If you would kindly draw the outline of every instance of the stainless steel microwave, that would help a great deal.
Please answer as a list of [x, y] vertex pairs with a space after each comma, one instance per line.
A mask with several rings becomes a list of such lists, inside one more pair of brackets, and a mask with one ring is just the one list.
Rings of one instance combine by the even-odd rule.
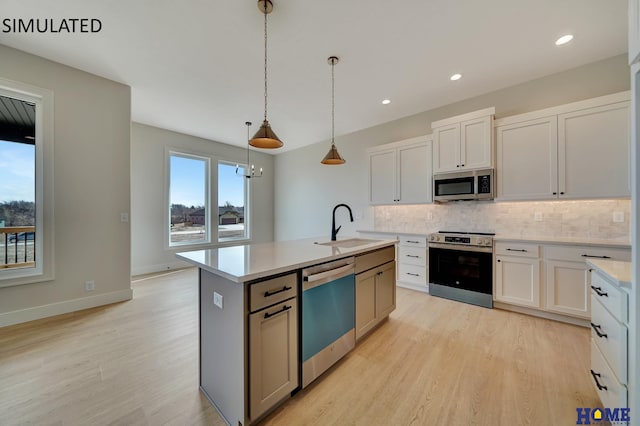
[[439, 202], [443, 202], [459, 200], [490, 200], [494, 198], [494, 188], [495, 184], [494, 177], [494, 169], [484, 169], [480, 170], [465, 171], [443, 174], [438, 174], [433, 176], [433, 187], [434, 201]]

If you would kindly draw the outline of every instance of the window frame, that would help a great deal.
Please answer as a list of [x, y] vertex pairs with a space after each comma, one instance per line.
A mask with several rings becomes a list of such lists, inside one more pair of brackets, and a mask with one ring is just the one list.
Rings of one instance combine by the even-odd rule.
[[[220, 205], [219, 192], [219, 181], [216, 182], [216, 211], [215, 218], [216, 216], [217, 242], [219, 244], [225, 244], [237, 242], [247, 242], [251, 240], [251, 225], [250, 186], [251, 180], [245, 177], [241, 177], [244, 181], [244, 236], [237, 238], [220, 238], [219, 231], [218, 209]], [[218, 176], [220, 164], [233, 167], [242, 167], [246, 172], [250, 166], [240, 162], [232, 162], [227, 160], [219, 159], [218, 158], [216, 170]]]
[[[234, 166], [238, 165], [247, 169], [248, 165], [243, 162], [235, 161], [228, 159], [186, 148], [173, 146], [165, 146], [165, 153], [164, 217], [164, 239], [165, 250], [174, 252], [182, 250], [194, 250], [214, 246], [229, 246], [243, 244], [251, 241], [251, 197], [250, 180], [245, 178], [245, 204], [245, 235], [241, 238], [220, 239], [218, 225], [218, 206], [219, 202], [218, 173], [219, 163]], [[206, 219], [208, 223], [208, 237], [207, 241], [188, 242], [176, 244], [170, 244], [171, 207], [170, 202], [170, 162], [171, 154], [188, 158], [203, 159], [208, 160], [206, 185], [205, 190], [207, 209]], [[211, 164], [216, 165], [215, 174], [212, 170]], [[216, 205], [212, 208], [214, 201]]]
[[[166, 174], [165, 195], [165, 228], [168, 232], [165, 232], [165, 248], [173, 250], [180, 248], [191, 247], [211, 244], [212, 240], [211, 219], [211, 196], [212, 180], [211, 165], [212, 161], [210, 156], [205, 154], [199, 153], [187, 152], [181, 149], [170, 148], [166, 150], [165, 159]], [[203, 160], [205, 163], [205, 227], [206, 232], [205, 239], [192, 242], [185, 242], [171, 243], [171, 167], [170, 165], [172, 156], [197, 160]]]
[[35, 266], [26, 268], [12, 268], [0, 269], [0, 288], [5, 287], [49, 281], [55, 279], [54, 236], [54, 183], [53, 162], [54, 158], [53, 91], [35, 86], [6, 79], [0, 77], [0, 93], [4, 96], [35, 104], [36, 121], [35, 126], [35, 197], [36, 213]]

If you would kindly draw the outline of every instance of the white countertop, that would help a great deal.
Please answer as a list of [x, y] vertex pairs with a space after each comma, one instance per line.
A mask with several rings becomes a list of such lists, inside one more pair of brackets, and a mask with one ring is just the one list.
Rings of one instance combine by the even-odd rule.
[[588, 259], [586, 262], [589, 266], [601, 272], [607, 276], [620, 287], [631, 288], [632, 275], [631, 270], [632, 263], [630, 262], [618, 261], [602, 259]]
[[[544, 244], [557, 244], [591, 246], [602, 246], [618, 248], [631, 248], [631, 243], [629, 239], [606, 239], [584, 238], [557, 237], [549, 236], [520, 236], [504, 234], [497, 234], [493, 237], [495, 241], [511, 241], [528, 242]], [[428, 236], [429, 234], [410, 232], [405, 232], [386, 230], [377, 230], [359, 230], [356, 232], [366, 233], [400, 235], [415, 235]]]
[[[201, 268], [235, 282], [240, 283], [301, 268], [374, 250], [396, 244], [397, 240], [373, 240], [369, 243], [352, 247], [335, 247], [316, 244], [314, 242], [328, 242], [328, 237], [244, 245], [200, 250], [176, 253], [176, 256]], [[345, 241], [356, 237], [344, 237], [337, 240]]]
[[538, 237], [530, 236], [518, 236], [498, 234], [494, 236], [494, 241], [512, 241], [531, 242], [545, 244], [557, 244], [589, 246], [604, 246], [618, 248], [631, 248], [631, 241], [624, 239], [617, 240], [611, 239], [600, 239], [578, 238], [543, 236]]

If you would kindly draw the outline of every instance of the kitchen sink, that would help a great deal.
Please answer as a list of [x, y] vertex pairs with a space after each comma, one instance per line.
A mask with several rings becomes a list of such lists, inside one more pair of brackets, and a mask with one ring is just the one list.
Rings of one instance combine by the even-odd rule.
[[378, 242], [382, 240], [369, 239], [353, 238], [351, 239], [347, 239], [334, 241], [320, 242], [315, 242], [315, 244], [334, 247], [341, 248], [352, 248]]

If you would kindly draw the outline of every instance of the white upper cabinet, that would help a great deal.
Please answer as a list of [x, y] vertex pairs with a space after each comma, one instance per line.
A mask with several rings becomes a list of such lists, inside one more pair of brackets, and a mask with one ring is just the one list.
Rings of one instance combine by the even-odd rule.
[[369, 166], [369, 198], [370, 204], [416, 204], [432, 202], [432, 143], [430, 135], [370, 148], [368, 152]]
[[559, 115], [558, 122], [559, 197], [565, 198], [628, 197], [630, 193], [630, 103], [627, 101]]
[[575, 199], [625, 197], [630, 196], [630, 185], [629, 92], [624, 92], [516, 116], [496, 120], [496, 140], [497, 162], [496, 166], [497, 200]]
[[488, 168], [493, 167], [493, 116], [495, 112], [495, 107], [437, 121], [432, 123], [434, 149], [433, 160], [434, 173], [445, 173], [454, 171]]
[[629, 37], [628, 44], [629, 52], [628, 54], [629, 66], [640, 59], [640, 0], [629, 0], [628, 7], [628, 20], [629, 18], [628, 26], [629, 32], [628, 30]]
[[497, 190], [496, 194], [498, 199], [509, 200], [543, 199], [554, 197], [553, 192], [557, 193], [557, 117], [553, 116], [513, 124], [501, 125], [496, 128], [497, 163], [496, 174]]

